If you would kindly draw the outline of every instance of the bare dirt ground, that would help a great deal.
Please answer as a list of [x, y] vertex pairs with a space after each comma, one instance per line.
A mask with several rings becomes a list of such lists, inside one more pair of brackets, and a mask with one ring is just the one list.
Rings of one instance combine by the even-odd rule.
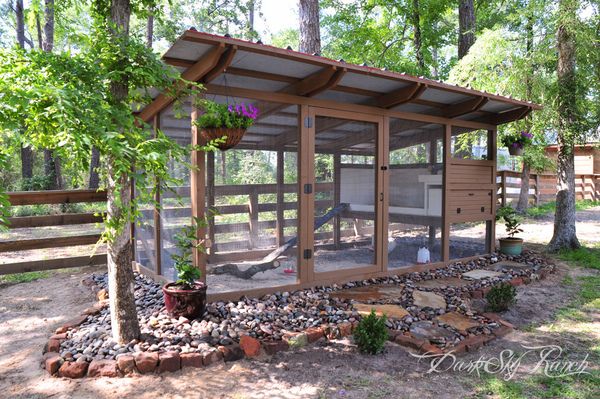
[[[117, 379], [104, 378], [75, 380], [50, 377], [39, 366], [42, 349], [48, 337], [57, 326], [93, 303], [93, 298], [88, 289], [80, 284], [80, 280], [93, 269], [57, 273], [49, 278], [32, 282], [0, 287], [0, 398], [101, 398], [124, 397], [147, 398], [447, 398], [484, 397], [477, 388], [482, 382], [479, 376], [457, 371], [427, 374], [430, 362], [413, 357], [408, 350], [394, 344], [388, 344], [384, 354], [375, 356], [360, 355], [348, 339], [320, 346], [316, 344], [293, 352], [281, 353], [269, 359], [242, 361], [217, 365], [202, 369], [186, 369], [172, 374], [141, 376]], [[598, 271], [579, 269], [561, 264], [557, 272], [545, 280], [518, 288], [518, 303], [504, 317], [516, 325], [518, 330], [476, 352], [460, 357], [465, 360], [476, 360], [481, 356], [496, 356], [505, 349], [523, 351], [522, 345], [543, 345], [558, 344], [569, 350], [569, 358], [582, 358], [591, 346], [590, 338], [600, 339], [600, 315], [596, 314], [584, 327], [573, 324], [560, 329], [552, 328], [556, 310], [570, 303], [579, 289], [577, 278], [584, 275], [600, 275]], [[577, 216], [587, 220], [577, 226], [581, 241], [599, 241], [600, 207]], [[536, 224], [530, 229], [541, 242], [547, 242], [552, 232], [550, 219], [548, 228]], [[567, 285], [566, 279], [574, 281]]]

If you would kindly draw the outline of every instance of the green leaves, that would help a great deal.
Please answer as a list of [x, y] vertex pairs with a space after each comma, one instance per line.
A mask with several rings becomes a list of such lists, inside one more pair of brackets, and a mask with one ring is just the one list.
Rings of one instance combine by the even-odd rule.
[[372, 309], [370, 314], [362, 318], [353, 334], [356, 343], [361, 352], [371, 354], [377, 354], [383, 351], [385, 343], [388, 338], [388, 333], [386, 325], [386, 316], [378, 317]]

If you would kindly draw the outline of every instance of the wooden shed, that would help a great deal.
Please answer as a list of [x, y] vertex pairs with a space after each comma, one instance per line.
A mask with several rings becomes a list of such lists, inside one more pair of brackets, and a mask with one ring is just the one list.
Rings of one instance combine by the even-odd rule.
[[[206, 90], [198, 94], [222, 104], [251, 103], [259, 109], [261, 115], [235, 148], [224, 152], [194, 153], [191, 160], [198, 168], [191, 171], [184, 165], [172, 165], [173, 174], [190, 183], [173, 189], [184, 199], [178, 202], [169, 192], [161, 196], [162, 211], [148, 208], [135, 231], [137, 265], [144, 271], [171, 279], [175, 277], [170, 256], [174, 250], [173, 235], [194, 216], [214, 215], [199, 233], [211, 242], [206, 254], [198, 251], [194, 260], [208, 283], [211, 299], [232, 298], [436, 268], [456, 260], [491, 253], [495, 243], [494, 232], [496, 195], [496, 126], [523, 118], [539, 105], [364, 65], [360, 66], [285, 49], [190, 30], [185, 32], [163, 56], [164, 61], [178, 69], [186, 79], [203, 83]], [[188, 104], [184, 118], [176, 117], [169, 98], [159, 93], [138, 115], [182, 144], [201, 143], [200, 133], [192, 124], [201, 111]], [[215, 271], [243, 270], [262, 263], [273, 267], [248, 279]]]

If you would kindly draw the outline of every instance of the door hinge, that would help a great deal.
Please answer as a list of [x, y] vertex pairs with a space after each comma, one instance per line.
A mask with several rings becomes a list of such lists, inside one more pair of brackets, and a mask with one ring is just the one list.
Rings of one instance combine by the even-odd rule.
[[312, 186], [313, 185], [309, 183], [304, 185], [304, 193], [307, 194], [311, 194], [313, 191]]
[[380, 193], [379, 198], [380, 201], [383, 201], [384, 199], [384, 193]]
[[304, 126], [307, 128], [312, 128], [313, 126], [313, 122], [312, 118], [307, 116], [304, 120]]
[[304, 259], [311, 259], [312, 257], [312, 249], [305, 249], [304, 252]]

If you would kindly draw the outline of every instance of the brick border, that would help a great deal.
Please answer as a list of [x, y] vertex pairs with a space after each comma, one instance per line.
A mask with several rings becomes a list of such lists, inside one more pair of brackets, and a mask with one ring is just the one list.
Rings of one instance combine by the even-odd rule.
[[[309, 328], [301, 332], [287, 332], [281, 341], [272, 341], [260, 340], [249, 335], [240, 336], [240, 343], [213, 348], [205, 353], [192, 352], [188, 353], [180, 353], [176, 351], [162, 352], [140, 352], [121, 354], [114, 360], [107, 359], [87, 361], [67, 361], [60, 356], [60, 345], [66, 340], [68, 331], [77, 327], [84, 323], [89, 315], [97, 315], [108, 303], [106, 290], [98, 288], [92, 280], [85, 279], [81, 282], [96, 294], [98, 302], [85, 310], [78, 316], [62, 324], [49, 339], [44, 348], [41, 365], [50, 375], [68, 378], [99, 377], [120, 377], [136, 374], [144, 374], [172, 372], [188, 367], [195, 368], [206, 367], [216, 363], [235, 361], [245, 358], [254, 358], [266, 355], [270, 356], [282, 351], [299, 348], [323, 339], [332, 340], [351, 336], [359, 322], [345, 322], [340, 324]], [[481, 315], [501, 325], [489, 335], [470, 336], [458, 344], [443, 350], [427, 340], [420, 339], [407, 332], [403, 333], [396, 330], [389, 330], [389, 340], [399, 345], [416, 350], [421, 353], [435, 354], [472, 352], [496, 338], [504, 336], [513, 331], [515, 327], [494, 313], [485, 313]], [[518, 286], [546, 278], [554, 269], [541, 267], [536, 273], [515, 277], [508, 281], [512, 286]], [[469, 292], [471, 298], [484, 298], [492, 286], [487, 286]]]

